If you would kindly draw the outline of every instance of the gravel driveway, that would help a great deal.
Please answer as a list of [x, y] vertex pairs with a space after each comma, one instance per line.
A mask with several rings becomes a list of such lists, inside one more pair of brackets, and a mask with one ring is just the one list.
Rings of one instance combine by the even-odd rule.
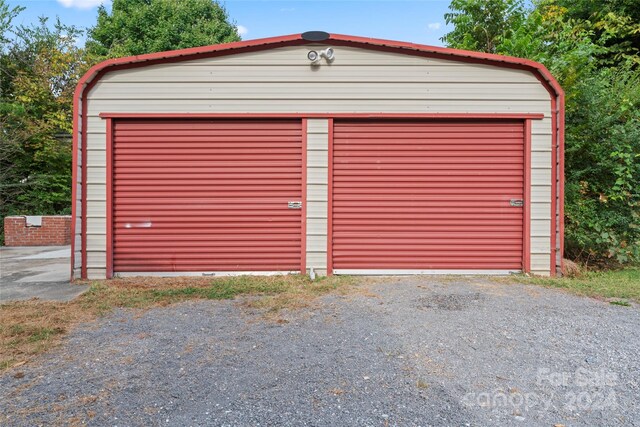
[[640, 309], [617, 306], [535, 286], [498, 284], [482, 278], [429, 278], [391, 278], [365, 285], [367, 292], [344, 297], [325, 296], [316, 308], [283, 314], [281, 321], [265, 320], [261, 313], [245, 308], [237, 301], [196, 301], [142, 312], [123, 310], [75, 330], [61, 347], [22, 369], [24, 377], [12, 370], [0, 378], [0, 425], [66, 424], [115, 425], [374, 425], [523, 425], [640, 425]]

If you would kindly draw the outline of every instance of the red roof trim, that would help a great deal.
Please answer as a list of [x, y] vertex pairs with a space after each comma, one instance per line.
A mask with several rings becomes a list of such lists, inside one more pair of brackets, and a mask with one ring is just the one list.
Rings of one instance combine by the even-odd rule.
[[103, 112], [98, 114], [102, 119], [114, 118], [125, 119], [146, 118], [252, 118], [272, 119], [283, 118], [331, 118], [372, 119], [376, 118], [393, 119], [517, 119], [527, 119], [540, 120], [544, 119], [544, 114], [538, 113], [333, 113], [329, 112], [325, 113], [132, 113], [110, 112]]

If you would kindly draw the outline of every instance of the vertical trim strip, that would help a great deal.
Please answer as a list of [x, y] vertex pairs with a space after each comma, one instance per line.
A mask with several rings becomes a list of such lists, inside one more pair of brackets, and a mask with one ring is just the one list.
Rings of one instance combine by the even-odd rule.
[[565, 178], [564, 164], [565, 150], [565, 98], [562, 92], [559, 97], [560, 110], [558, 114], [559, 138], [559, 161], [558, 165], [559, 171], [559, 178], [558, 182], [559, 190], [558, 200], [559, 206], [559, 216], [558, 220], [559, 224], [559, 235], [560, 243], [559, 247], [560, 257], [560, 268], [561, 272], [564, 271], [564, 214], [565, 192], [564, 184]]
[[[71, 230], [70, 278], [70, 282], [75, 279], [75, 251], [76, 247], [75, 243], [76, 237], [77, 203], [78, 169], [78, 158], [79, 154], [78, 145], [79, 140], [78, 117], [78, 113], [79, 107], [78, 102], [74, 102], [73, 109], [73, 126], [72, 143], [73, 147], [72, 160], [72, 183], [71, 194], [72, 202], [71, 211], [72, 215]], [[82, 205], [82, 200], [80, 202]]]
[[82, 161], [81, 168], [82, 172], [81, 181], [82, 181], [81, 188], [82, 207], [81, 208], [81, 252], [82, 256], [81, 275], [82, 279], [87, 279], [87, 176], [88, 164], [87, 141], [87, 122], [88, 124], [87, 113], [88, 109], [87, 104], [87, 95], [90, 89], [87, 87], [83, 93], [81, 109], [81, 127]]
[[106, 124], [106, 278], [110, 280], [113, 276], [113, 119], [107, 119]]
[[333, 224], [333, 154], [334, 132], [334, 122], [333, 118], [328, 118], [328, 154], [327, 159], [328, 163], [327, 196], [328, 207], [327, 218], [327, 275], [332, 275], [333, 273]]
[[301, 218], [301, 274], [306, 274], [306, 269], [307, 231], [307, 166], [308, 128], [307, 130], [308, 123], [306, 118], [303, 118], [301, 123], [302, 129], [302, 144], [301, 148], [302, 152], [301, 185], [301, 199], [302, 203]]
[[556, 98], [551, 98], [551, 109], [552, 113], [551, 117], [552, 129], [551, 154], [551, 222], [550, 231], [551, 235], [550, 250], [550, 273], [551, 277], [556, 277], [556, 234], [558, 217], [557, 212], [558, 191], [557, 190], [558, 173], [557, 160], [558, 141], [557, 122], [558, 124], [557, 116], [558, 115]]
[[523, 220], [523, 272], [528, 273], [530, 272], [531, 256], [531, 250], [530, 246], [531, 240], [531, 158], [531, 121], [527, 119], [524, 122], [524, 193]]

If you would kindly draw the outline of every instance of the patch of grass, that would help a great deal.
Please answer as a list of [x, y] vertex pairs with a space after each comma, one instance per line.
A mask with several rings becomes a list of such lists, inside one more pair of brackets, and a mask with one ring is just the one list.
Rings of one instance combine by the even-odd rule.
[[610, 304], [615, 305], [623, 306], [628, 307], [632, 306], [631, 305], [628, 301], [618, 300], [613, 300], [615, 301], [610, 301]]
[[35, 300], [14, 302], [0, 305], [0, 371], [16, 366], [57, 345], [62, 337], [73, 325], [103, 316], [115, 308], [144, 309], [197, 299], [224, 300], [246, 295], [252, 297], [244, 303], [248, 306], [261, 309], [272, 314], [284, 309], [294, 309], [308, 306], [313, 299], [332, 292], [345, 293], [354, 288], [355, 281], [348, 277], [342, 276], [323, 277], [312, 281], [305, 275], [289, 275], [285, 276], [242, 276], [213, 278], [207, 277], [150, 278], [146, 277], [93, 281], [88, 291], [72, 301], [64, 303], [56, 302], [43, 302]]
[[640, 304], [640, 268], [636, 267], [630, 267], [625, 269], [618, 270], [591, 272], [586, 272], [571, 278], [553, 278], [531, 277], [518, 276], [511, 279], [520, 282], [565, 289], [576, 294], [597, 298], [633, 301]]

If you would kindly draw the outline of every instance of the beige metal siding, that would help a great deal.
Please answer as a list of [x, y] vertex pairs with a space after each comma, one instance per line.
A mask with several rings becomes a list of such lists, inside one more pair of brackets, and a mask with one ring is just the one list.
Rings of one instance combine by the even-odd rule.
[[535, 274], [550, 275], [551, 239], [551, 195], [552, 169], [551, 156], [552, 138], [551, 117], [545, 113], [545, 119], [532, 121], [532, 140], [531, 165], [532, 169], [531, 208], [531, 272]]
[[308, 119], [307, 124], [307, 247], [306, 251], [307, 268], [314, 268], [318, 274], [326, 274], [327, 228], [327, 212], [328, 146], [328, 119]]
[[[82, 166], [84, 159], [83, 153], [80, 145], [78, 148], [76, 172], [76, 180], [73, 184], [76, 190], [76, 198], [71, 202], [75, 204], [76, 211], [75, 232], [73, 237], [74, 241], [74, 248], [72, 272], [74, 278], [78, 278], [81, 276], [82, 258], [82, 219], [83, 215], [82, 208]], [[77, 130], [78, 141], [81, 141], [82, 121], [78, 120], [79, 126]], [[81, 111], [81, 105], [79, 105], [78, 111]]]
[[[88, 198], [87, 243], [89, 275], [104, 278], [106, 263], [104, 237], [106, 233], [104, 203], [106, 194], [105, 123], [97, 116], [102, 112], [143, 113], [163, 112], [168, 113], [291, 113], [302, 112], [325, 113], [367, 112], [418, 113], [543, 113], [546, 119], [532, 121], [532, 174], [531, 267], [535, 274], [550, 274], [551, 123], [550, 96], [533, 74], [520, 70], [347, 47], [335, 47], [336, 59], [331, 65], [310, 66], [306, 56], [310, 46], [296, 46], [228, 56], [135, 68], [107, 73], [88, 94]], [[326, 196], [326, 120], [310, 119], [308, 123], [309, 138], [308, 165], [308, 231], [307, 266], [323, 270], [326, 266], [326, 246], [321, 247], [326, 238], [326, 215], [320, 215]]]

